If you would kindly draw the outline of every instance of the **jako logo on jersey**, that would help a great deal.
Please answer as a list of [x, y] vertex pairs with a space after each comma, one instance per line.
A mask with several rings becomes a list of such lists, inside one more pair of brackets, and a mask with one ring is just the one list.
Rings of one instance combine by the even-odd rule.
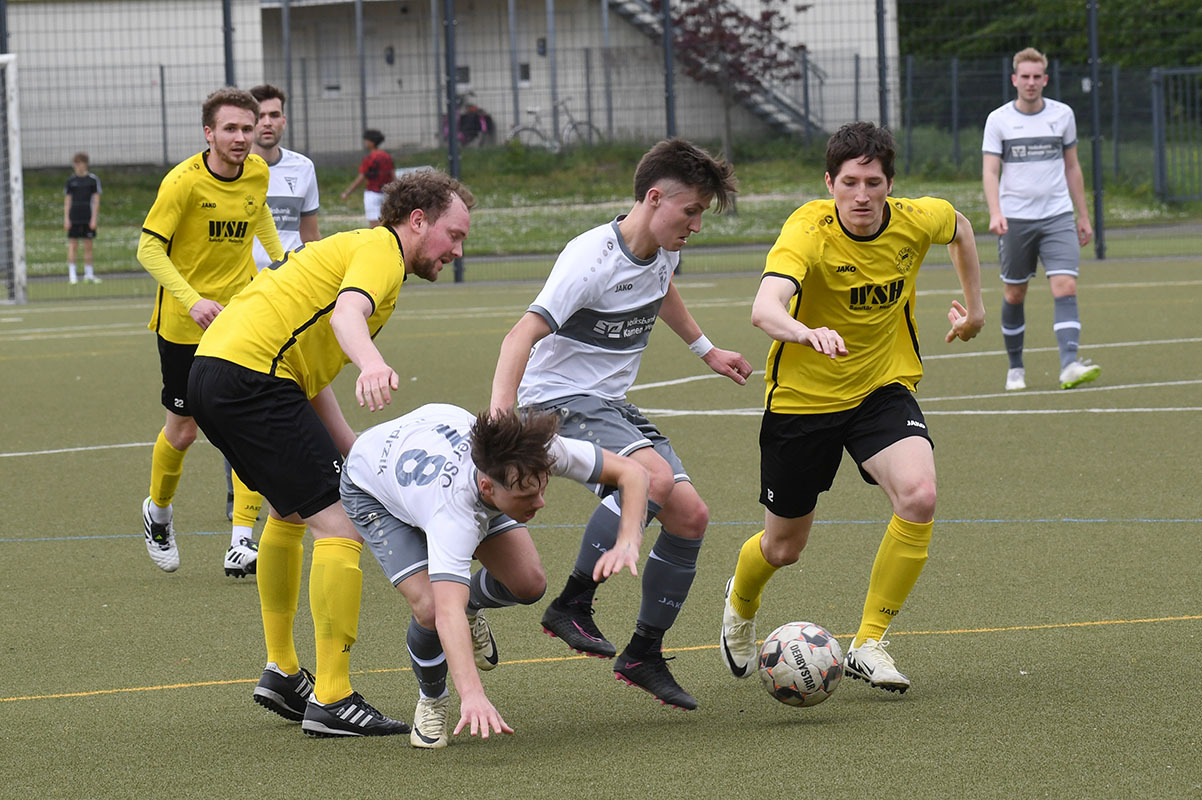
[[202, 201], [199, 206], [200, 208], [205, 209], [214, 209], [217, 207], [216, 203], [208, 201]]
[[835, 273], [855, 273], [858, 269], [853, 265], [841, 265], [836, 267]]
[[209, 220], [209, 235], [210, 239], [241, 239], [245, 237], [248, 229], [248, 223], [244, 221]]
[[634, 288], [632, 283], [624, 283], [618, 285], [615, 290], [615, 293], [622, 292], [630, 291]]
[[851, 287], [850, 292], [850, 306], [854, 309], [874, 305], [884, 306], [895, 304], [902, 295], [905, 283], [903, 278], [884, 285], [875, 285], [871, 284]]

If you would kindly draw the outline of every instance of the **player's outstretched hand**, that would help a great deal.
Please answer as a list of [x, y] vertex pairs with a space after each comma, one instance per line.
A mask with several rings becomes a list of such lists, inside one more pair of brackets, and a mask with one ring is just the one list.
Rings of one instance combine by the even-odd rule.
[[461, 697], [461, 717], [452, 734], [457, 736], [466, 727], [471, 736], [479, 735], [481, 739], [487, 740], [491, 733], [502, 733], [511, 734], [515, 731], [502, 719], [494, 707], [486, 698], [472, 699]]
[[807, 332], [800, 338], [799, 343], [810, 346], [817, 352], [833, 359], [848, 354], [844, 341], [836, 331], [825, 327], [818, 328], [807, 328]]
[[638, 576], [637, 563], [639, 556], [638, 546], [632, 544], [619, 548], [615, 546], [606, 551], [598, 560], [594, 567], [593, 578], [595, 582], [600, 582], [620, 572], [624, 567], [628, 569], [632, 576]]
[[202, 330], [206, 330], [218, 314], [223, 310], [224, 306], [218, 302], [204, 298], [200, 298], [189, 310], [190, 315]]
[[371, 411], [381, 410], [391, 401], [390, 388], [393, 392], [399, 388], [399, 378], [396, 372], [386, 364], [381, 363], [380, 365], [366, 368], [361, 372], [356, 384], [356, 397], [361, 407], [365, 406]]
[[740, 385], [745, 385], [746, 381], [752, 370], [751, 366], [740, 353], [713, 347], [702, 359], [715, 373], [726, 376]]
[[946, 343], [958, 338], [964, 341], [968, 341], [975, 337], [983, 327], [984, 319], [976, 320], [971, 320], [965, 307], [958, 301], [953, 301], [952, 306], [948, 313], [948, 319], [952, 326], [945, 338]]

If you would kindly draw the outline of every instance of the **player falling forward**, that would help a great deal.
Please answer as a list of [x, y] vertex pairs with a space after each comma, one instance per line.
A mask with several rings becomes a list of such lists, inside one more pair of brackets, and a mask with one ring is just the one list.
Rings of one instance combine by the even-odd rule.
[[[643, 567], [642, 601], [634, 634], [614, 664], [615, 678], [649, 691], [664, 703], [692, 710], [698, 702], [673, 679], [662, 653], [662, 638], [675, 621], [691, 587], [709, 514], [668, 439], [626, 399], [656, 319], [661, 318], [713, 370], [743, 385], [752, 368], [739, 353], [713, 347], [690, 314], [671, 280], [683, 246], [701, 227], [701, 215], [716, 198], [718, 212], [725, 208], [736, 186], [731, 166], [685, 141], [676, 138], [658, 143], [642, 157], [634, 175], [635, 202], [629, 213], [576, 237], [564, 247], [542, 291], [504, 339], [494, 377], [491, 406], [497, 412], [513, 407], [515, 396], [522, 410], [558, 413], [563, 435], [590, 441], [640, 462], [651, 474], [649, 511], [663, 527]], [[616, 544], [621, 510], [617, 497], [598, 488], [604, 499], [586, 525], [576, 564], [560, 595], [549, 605], [542, 619], [544, 630], [580, 652], [606, 659], [617, 652], [592, 620], [597, 560]]]
[[931, 244], [947, 244], [965, 300], [952, 302], [946, 341], [973, 339], [984, 323], [977, 252], [970, 223], [945, 200], [891, 198], [895, 151], [891, 133], [869, 122], [846, 124], [828, 141], [826, 183], [833, 199], [808, 202], [789, 217], [770, 253], [752, 311], [752, 322], [773, 339], [767, 362], [765, 411], [761, 429], [761, 502], [765, 507], [765, 529], [744, 542], [727, 588], [720, 642], [721, 656], [735, 677], [744, 678], [756, 671], [755, 617], [765, 585], [778, 568], [797, 561], [812, 529], [818, 495], [831, 487], [845, 448], [868, 483], [881, 485], [894, 511], [871, 570], [860, 626], [845, 656], [847, 674], [889, 691], [906, 691], [911, 681], [896, 668], [883, 637], [911, 591], [927, 559], [936, 499], [934, 455], [925, 420], [912, 393], [922, 374], [915, 315], [916, 275]]
[[[536, 603], [545, 593], [546, 577], [526, 524], [542, 506], [548, 477], [559, 476], [617, 488], [624, 502], [617, 544], [598, 561], [593, 576], [599, 581], [627, 567], [635, 576], [649, 482], [647, 471], [632, 459], [605, 452], [595, 444], [556, 436], [558, 417], [550, 415], [519, 416], [512, 411], [475, 416], [453, 405], [431, 404], [364, 432], [351, 448], [341, 480], [342, 501], [348, 516], [412, 611], [406, 639], [419, 694], [411, 738], [413, 747], [435, 749], [448, 745], [448, 669], [461, 700], [460, 718], [452, 733], [465, 729], [486, 739], [491, 732], [513, 732], [486, 696], [476, 668], [489, 671], [498, 664], [497, 647], [482, 609]], [[471, 573], [473, 555], [483, 566]]]

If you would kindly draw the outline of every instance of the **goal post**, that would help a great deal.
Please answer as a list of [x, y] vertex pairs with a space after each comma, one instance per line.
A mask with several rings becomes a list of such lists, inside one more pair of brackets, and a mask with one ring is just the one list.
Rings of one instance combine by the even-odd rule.
[[0, 54], [0, 170], [0, 174], [8, 185], [8, 191], [0, 194], [0, 259], [0, 303], [25, 303], [27, 299], [22, 169], [18, 104], [18, 88], [16, 54]]

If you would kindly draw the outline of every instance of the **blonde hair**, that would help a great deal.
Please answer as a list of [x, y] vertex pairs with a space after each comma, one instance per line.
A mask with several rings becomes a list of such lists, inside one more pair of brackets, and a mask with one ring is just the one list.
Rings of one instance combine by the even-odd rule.
[[1012, 68], [1014, 73], [1017, 73], [1019, 65], [1024, 62], [1040, 62], [1046, 72], [1048, 64], [1048, 59], [1042, 52], [1033, 47], [1029, 47], [1020, 51], [1014, 55]]

